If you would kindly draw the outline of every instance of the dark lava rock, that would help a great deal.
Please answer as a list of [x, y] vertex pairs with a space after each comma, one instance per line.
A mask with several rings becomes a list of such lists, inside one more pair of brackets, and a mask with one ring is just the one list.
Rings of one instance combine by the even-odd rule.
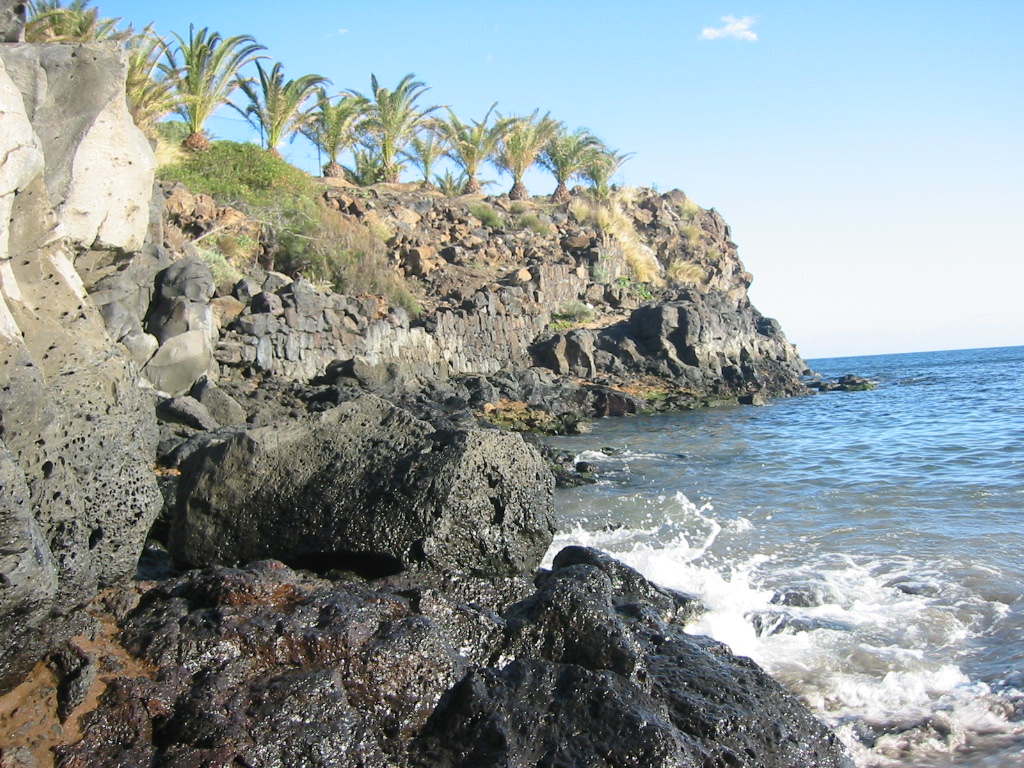
[[196, 451], [181, 465], [177, 507], [172, 525], [168, 551], [183, 565], [231, 564], [269, 557], [312, 569], [342, 568], [377, 577], [419, 566], [490, 575], [526, 574], [536, 568], [553, 536], [552, 477], [540, 456], [518, 436], [493, 430], [442, 432], [373, 396], [364, 396], [317, 415], [276, 426], [246, 430]]
[[413, 764], [417, 766], [649, 766], [731, 766], [755, 768], [848, 767], [852, 763], [834, 734], [810, 715], [804, 707], [749, 659], [733, 656], [725, 645], [683, 632], [682, 623], [693, 613], [692, 599], [660, 589], [628, 567], [595, 550], [573, 546], [556, 557], [553, 571], [540, 577], [539, 591], [506, 611], [508, 645], [503, 657], [517, 660], [500, 669], [472, 670], [441, 702], [413, 746]]
[[[750, 660], [733, 656], [723, 644], [684, 633], [682, 623], [694, 611], [690, 598], [658, 588], [628, 567], [593, 549], [565, 549], [532, 595], [524, 580], [436, 572], [404, 573], [371, 583], [341, 572], [322, 579], [268, 560], [240, 569], [218, 567], [189, 573], [151, 588], [136, 605], [120, 612], [120, 644], [132, 660], [108, 684], [95, 710], [81, 720], [82, 741], [57, 750], [59, 768], [228, 766], [360, 766], [364, 768], [418, 768], [564, 766], [792, 768], [849, 768], [850, 762], [835, 737]], [[66, 673], [73, 678], [92, 662], [73, 658]]]

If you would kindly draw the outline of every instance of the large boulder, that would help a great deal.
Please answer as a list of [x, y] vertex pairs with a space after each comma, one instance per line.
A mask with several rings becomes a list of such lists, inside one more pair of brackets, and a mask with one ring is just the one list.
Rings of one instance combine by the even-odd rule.
[[[124, 605], [115, 642], [121, 645], [118, 665], [88, 660], [107, 684], [91, 715], [79, 718], [81, 741], [55, 749], [61, 768], [116, 765], [281, 765], [446, 768], [576, 766], [607, 768], [676, 768], [716, 766], [739, 768], [849, 768], [850, 762], [837, 738], [749, 660], [734, 656], [720, 643], [686, 634], [682, 627], [695, 608], [692, 598], [657, 587], [626, 566], [597, 551], [575, 547], [561, 552], [533, 595], [524, 579], [478, 579], [464, 574], [406, 573], [369, 583], [338, 572], [322, 579], [269, 560], [236, 569], [219, 567], [192, 571], [149, 588], [134, 607], [125, 595], [108, 603]], [[72, 681], [60, 670], [59, 689]]]
[[227, 438], [194, 453], [181, 467], [178, 502], [171, 529], [170, 550], [185, 565], [230, 564], [271, 557], [296, 566], [349, 569], [369, 575], [383, 575], [418, 566], [494, 575], [528, 572], [536, 568], [553, 535], [552, 476], [537, 452], [518, 436], [493, 430], [437, 432], [431, 425], [369, 394], [315, 416], [270, 427], [231, 432]]
[[[48, 190], [46, 147], [28, 119], [64, 91], [124, 88], [122, 55], [105, 48], [86, 49], [81, 70], [69, 62], [60, 86], [38, 61], [54, 57], [41, 46], [0, 46], [0, 157], [6, 158], [0, 170], [0, 432], [8, 453], [3, 458], [0, 525], [0, 607], [0, 692], [9, 689], [43, 652], [81, 628], [86, 614], [79, 609], [101, 589], [133, 575], [148, 530], [161, 504], [151, 464], [157, 435], [152, 403], [137, 385], [137, 372], [121, 347], [112, 342], [76, 271]], [[38, 69], [24, 94], [8, 74], [9, 65], [24, 83], [32, 60]], [[114, 77], [113, 81], [82, 86], [91, 76]], [[150, 180], [138, 205], [147, 209]], [[104, 179], [117, 173], [106, 168], [99, 175]], [[61, 145], [77, 158], [75, 145]]]
[[852, 762], [836, 736], [749, 659], [734, 656], [725, 645], [684, 632], [683, 625], [694, 609], [692, 598], [659, 589], [630, 568], [595, 550], [571, 546], [555, 557], [553, 572], [541, 575], [538, 592], [506, 610], [506, 644], [501, 658], [516, 661], [499, 668], [473, 669], [445, 696], [412, 746], [412, 764], [421, 768], [468, 768], [472, 766], [580, 765], [614, 767], [733, 766], [737, 768], [851, 768]]

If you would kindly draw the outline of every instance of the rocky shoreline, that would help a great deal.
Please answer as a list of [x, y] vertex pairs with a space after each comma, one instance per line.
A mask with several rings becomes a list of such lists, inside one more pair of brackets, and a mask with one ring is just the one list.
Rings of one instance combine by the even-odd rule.
[[[617, 224], [603, 223], [583, 200], [517, 209], [504, 198], [450, 198], [400, 184], [361, 189], [324, 185], [321, 201], [348, 225], [384, 231], [390, 268], [403, 275], [420, 305], [418, 314], [375, 297], [338, 295], [301, 277], [274, 271], [274, 232], [238, 211], [174, 184], [153, 184], [155, 161], [123, 106], [124, 59], [112, 47], [0, 43], [0, 543], [0, 766], [528, 766], [842, 766], [849, 760], [835, 736], [751, 662], [681, 628], [700, 606], [694, 597], [664, 590], [599, 551], [568, 547], [547, 571], [538, 568], [554, 532], [552, 464], [522, 432], [578, 431], [592, 418], [804, 394], [804, 364], [775, 321], [759, 315], [745, 295], [749, 283], [724, 220], [678, 193], [641, 192], [616, 204]], [[213, 235], [246, 237], [259, 245], [259, 262], [240, 279], [217, 280], [197, 245]], [[635, 258], [645, 258], [650, 280], [637, 282]]]

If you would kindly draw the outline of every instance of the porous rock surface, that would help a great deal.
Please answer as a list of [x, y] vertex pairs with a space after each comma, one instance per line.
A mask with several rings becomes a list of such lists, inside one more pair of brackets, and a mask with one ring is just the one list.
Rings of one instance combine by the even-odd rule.
[[[84, 232], [75, 220], [76, 205], [92, 206], [88, 201], [74, 202], [81, 183], [66, 165], [50, 175], [49, 140], [40, 136], [29, 119], [55, 106], [59, 93], [80, 92], [77, 103], [89, 102], [90, 80], [98, 71], [118, 71], [123, 84], [123, 57], [110, 49], [72, 46], [57, 52], [43, 46], [0, 45], [0, 238], [0, 438], [3, 442], [0, 544], [0, 654], [0, 691], [10, 688], [47, 649], [81, 628], [87, 616], [79, 609], [102, 588], [130, 577], [161, 501], [151, 467], [157, 431], [151, 401], [136, 385], [137, 373], [121, 347], [112, 342], [74, 267], [65, 233]], [[104, 237], [130, 240], [116, 205], [100, 190], [97, 205], [112, 222]], [[105, 104], [114, 98], [111, 84], [101, 80], [94, 87], [108, 94], [96, 100]], [[112, 133], [134, 130], [121, 97], [124, 123]], [[94, 242], [99, 229], [85, 235]], [[139, 164], [147, 164], [148, 147]]]
[[696, 611], [692, 598], [660, 589], [629, 568], [591, 549], [564, 550], [535, 591], [524, 581], [436, 575], [412, 585], [400, 578], [368, 583], [338, 574], [317, 578], [269, 560], [238, 569], [218, 568], [196, 571], [153, 587], [121, 619], [120, 643], [147, 675], [109, 675], [97, 709], [82, 720], [83, 740], [57, 751], [61, 768], [125, 765], [176, 766], [450, 766], [730, 766], [741, 768], [849, 768], [850, 762], [834, 736], [753, 663], [731, 655], [723, 645], [684, 633], [682, 624]]
[[195, 452], [183, 463], [169, 545], [172, 555], [187, 565], [232, 564], [270, 557], [297, 565], [344, 568], [378, 576], [422, 565], [485, 575], [527, 574], [536, 568], [554, 533], [553, 480], [540, 456], [517, 435], [491, 430], [440, 432], [405, 411], [369, 394], [319, 414], [278, 425], [233, 433]]

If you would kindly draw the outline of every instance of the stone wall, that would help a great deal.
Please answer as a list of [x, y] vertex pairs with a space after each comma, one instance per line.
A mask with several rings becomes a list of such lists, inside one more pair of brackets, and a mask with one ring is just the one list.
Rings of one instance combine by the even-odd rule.
[[[217, 362], [229, 369], [243, 367], [305, 381], [322, 374], [333, 361], [361, 358], [374, 365], [393, 364], [410, 374], [444, 378], [465, 374], [490, 374], [510, 368], [533, 366], [532, 346], [551, 321], [552, 309], [580, 299], [589, 284], [575, 269], [563, 264], [539, 264], [529, 270], [529, 281], [522, 285], [503, 285], [495, 291], [478, 291], [458, 307], [441, 307], [413, 325], [404, 309], [381, 307], [376, 299], [351, 297], [317, 290], [308, 282], [271, 275], [246, 303], [234, 303], [231, 316], [223, 318], [223, 328], [214, 355]], [[236, 291], [236, 296], [246, 297], [246, 291]]]

